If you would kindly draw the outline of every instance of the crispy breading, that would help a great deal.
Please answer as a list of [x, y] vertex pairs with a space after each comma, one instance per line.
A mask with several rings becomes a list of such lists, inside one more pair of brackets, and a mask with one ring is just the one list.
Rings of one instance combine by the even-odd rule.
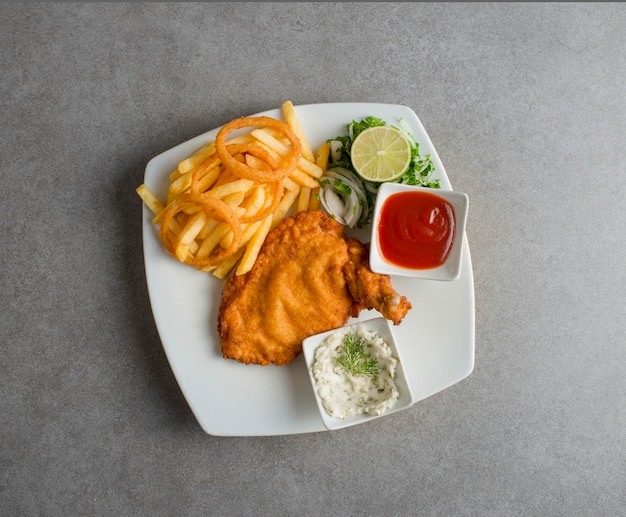
[[402, 320], [411, 308], [411, 304], [407, 298], [396, 292], [392, 285], [389, 275], [383, 275], [372, 272], [369, 266], [369, 244], [364, 244], [353, 238], [347, 238], [349, 260], [344, 266], [344, 273], [350, 293], [355, 301], [360, 306], [357, 310], [368, 309], [377, 309], [383, 317], [392, 321], [396, 325], [400, 324]]
[[304, 211], [285, 219], [269, 233], [253, 267], [247, 274], [233, 277], [227, 284], [223, 292], [218, 319], [218, 330], [224, 357], [245, 363], [282, 365], [292, 362], [302, 350], [302, 340], [311, 335], [340, 327], [364, 308], [379, 308], [397, 324], [410, 308], [410, 303], [395, 293], [387, 275], [377, 275], [368, 270], [366, 249], [360, 242], [344, 237], [344, 227], [323, 211]]

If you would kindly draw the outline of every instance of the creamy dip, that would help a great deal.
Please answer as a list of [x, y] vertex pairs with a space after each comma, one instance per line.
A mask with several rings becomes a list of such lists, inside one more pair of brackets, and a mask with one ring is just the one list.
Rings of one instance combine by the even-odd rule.
[[[394, 380], [398, 360], [392, 354], [392, 350], [377, 332], [367, 330], [363, 325], [357, 325], [356, 331], [349, 332], [340, 330], [331, 334], [316, 350], [312, 370], [316, 385], [317, 392], [327, 413], [334, 417], [342, 419], [350, 415], [366, 414], [378, 416], [393, 406], [400, 396]], [[367, 373], [351, 373], [345, 365], [346, 361], [346, 340], [362, 339], [363, 346], [359, 356], [361, 363], [368, 362]]]

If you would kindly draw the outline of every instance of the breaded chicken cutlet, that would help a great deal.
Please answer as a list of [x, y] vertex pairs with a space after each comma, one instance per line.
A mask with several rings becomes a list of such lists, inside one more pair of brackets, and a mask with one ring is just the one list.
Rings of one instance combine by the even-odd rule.
[[304, 211], [285, 219], [269, 233], [252, 268], [248, 273], [231, 278], [224, 288], [218, 316], [218, 330], [224, 358], [236, 360], [246, 364], [283, 365], [293, 361], [302, 350], [302, 340], [308, 336], [343, 326], [351, 316], [356, 317], [362, 309], [375, 309], [398, 325], [411, 307], [410, 302], [393, 289], [389, 276], [374, 273], [369, 269], [367, 245], [344, 235], [344, 227], [323, 211]]

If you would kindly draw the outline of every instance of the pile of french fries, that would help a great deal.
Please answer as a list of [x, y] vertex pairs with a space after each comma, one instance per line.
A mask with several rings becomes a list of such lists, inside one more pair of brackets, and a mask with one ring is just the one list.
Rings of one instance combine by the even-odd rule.
[[[222, 279], [232, 274], [243, 275], [251, 269], [268, 234], [282, 219], [299, 211], [319, 209], [318, 180], [327, 169], [330, 148], [328, 143], [323, 144], [314, 156], [291, 101], [285, 101], [281, 108], [284, 121], [301, 143], [301, 157], [291, 155], [294, 146], [274, 127], [257, 127], [225, 141], [234, 150], [241, 144], [253, 144], [264, 149], [263, 153], [236, 153], [233, 158], [259, 173], [260, 178], [272, 168], [259, 155], [274, 157], [273, 163], [285, 163], [290, 157], [298, 160], [292, 171], [278, 182], [261, 181], [238, 176], [235, 168], [226, 166], [217, 156], [215, 141], [210, 142], [189, 157], [181, 161], [169, 177], [170, 181], [166, 198], [163, 203], [143, 183], [135, 190], [154, 215], [153, 223], [161, 226], [159, 235], [168, 252], [178, 260], [203, 271], [209, 271], [216, 277]], [[260, 220], [255, 220], [255, 213], [264, 215]], [[167, 221], [167, 229], [161, 223]]]

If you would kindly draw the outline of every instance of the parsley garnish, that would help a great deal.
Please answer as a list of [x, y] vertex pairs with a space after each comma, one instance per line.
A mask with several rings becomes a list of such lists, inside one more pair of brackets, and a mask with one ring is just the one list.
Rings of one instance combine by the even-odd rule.
[[334, 185], [335, 191], [342, 195], [346, 197], [350, 196], [352, 192], [352, 189], [347, 185], [339, 179], [336, 179]]

